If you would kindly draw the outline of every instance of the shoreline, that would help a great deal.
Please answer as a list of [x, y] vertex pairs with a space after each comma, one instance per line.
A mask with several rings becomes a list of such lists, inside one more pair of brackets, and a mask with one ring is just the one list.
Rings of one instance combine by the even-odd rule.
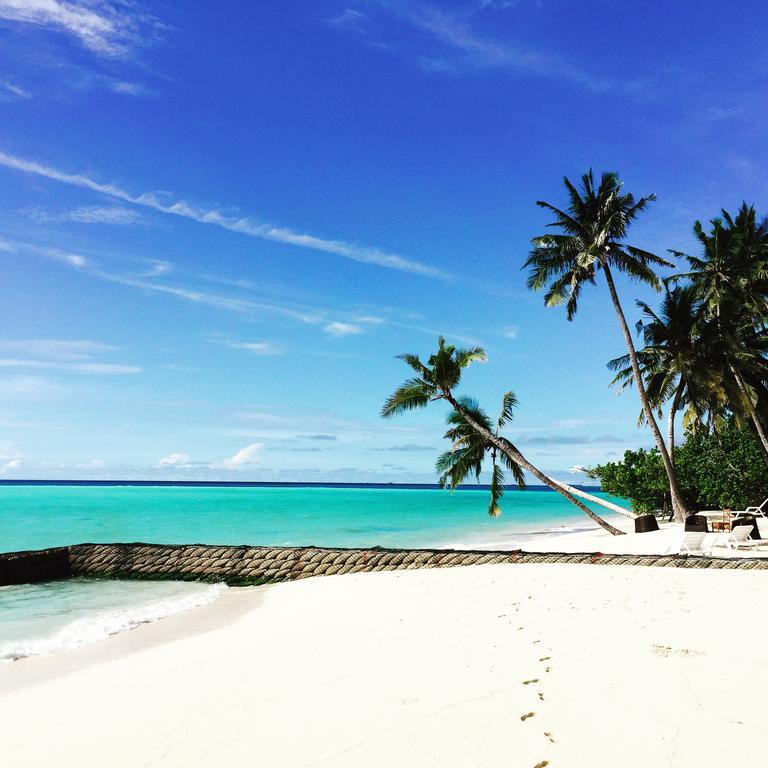
[[[59, 763], [102, 767], [108, 754], [113, 768], [127, 768], [157, 762], [170, 768], [198, 764], [238, 764], [257, 755], [284, 768], [301, 768], [318, 763], [336, 768], [393, 764], [488, 767], [572, 764], [578, 754], [595, 766], [750, 764], [756, 741], [768, 732], [759, 713], [768, 671], [754, 659], [753, 644], [762, 628], [758, 606], [768, 577], [760, 572], [521, 564], [356, 574], [304, 580], [250, 589], [232, 589], [219, 600], [75, 650], [21, 660], [0, 671], [0, 735], [8, 763], [21, 768], [44, 765], [55, 755]], [[717, 739], [701, 739], [701, 733], [717, 733]], [[696, 718], [680, 716], [694, 708]]]

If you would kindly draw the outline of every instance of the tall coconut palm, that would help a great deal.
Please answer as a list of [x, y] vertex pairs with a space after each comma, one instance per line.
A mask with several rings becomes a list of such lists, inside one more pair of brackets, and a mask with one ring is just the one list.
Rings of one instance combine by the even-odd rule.
[[523, 470], [527, 471], [547, 486], [561, 494], [599, 525], [615, 536], [623, 533], [597, 515], [579, 500], [563, 484], [557, 483], [529, 462], [511, 441], [501, 435], [500, 431], [512, 420], [517, 398], [512, 392], [506, 393], [502, 401], [501, 414], [494, 427], [487, 415], [473, 400], [459, 396], [455, 392], [460, 383], [463, 370], [474, 361], [484, 361], [487, 355], [481, 347], [457, 349], [440, 336], [437, 351], [424, 364], [417, 355], [405, 354], [398, 356], [417, 374], [395, 390], [382, 407], [381, 415], [386, 418], [442, 400], [448, 403], [453, 409], [448, 418], [449, 429], [445, 436], [452, 442], [452, 450], [440, 456], [437, 463], [441, 486], [454, 488], [470, 474], [480, 475], [484, 458], [489, 454], [492, 461], [490, 515], [499, 515], [498, 502], [503, 492], [503, 468], [509, 469], [520, 487], [524, 483]]
[[743, 203], [735, 218], [723, 209], [721, 218], [712, 219], [708, 232], [699, 220], [694, 223], [694, 234], [702, 246], [701, 256], [676, 253], [688, 260], [690, 271], [680, 276], [691, 280], [714, 327], [717, 346], [712, 362], [722, 373], [722, 387], [730, 408], [736, 416], [750, 424], [758, 439], [764, 459], [768, 462], [768, 389], [767, 342], [768, 324], [768, 220], [758, 220], [754, 207]]
[[[644, 346], [636, 352], [650, 403], [661, 418], [663, 405], [671, 401], [667, 419], [667, 446], [671, 460], [674, 465], [675, 422], [678, 412], [684, 411], [683, 424], [685, 428], [694, 430], [703, 424], [707, 414], [719, 415], [721, 410], [715, 403], [722, 379], [712, 365], [713, 340], [711, 336], [712, 324], [707, 322], [702, 312], [702, 303], [694, 286], [689, 284], [672, 288], [665, 284], [665, 294], [658, 311], [654, 311], [646, 302], [636, 301], [637, 306], [642, 310], [643, 318], [636, 326], [644, 341]], [[629, 355], [625, 354], [609, 362], [608, 367], [617, 372], [613, 382], [627, 388], [635, 382]], [[645, 412], [641, 410], [639, 423], [645, 422]]]
[[615, 286], [613, 271], [621, 272], [660, 291], [661, 283], [653, 267], [673, 267], [672, 263], [649, 252], [624, 242], [629, 226], [656, 196], [651, 195], [637, 199], [631, 194], [623, 192], [621, 183], [616, 173], [604, 173], [597, 187], [591, 169], [582, 179], [581, 192], [566, 177], [564, 181], [569, 197], [569, 203], [565, 211], [541, 200], [536, 204], [555, 214], [555, 221], [549, 225], [560, 230], [557, 234], [546, 234], [532, 239], [533, 249], [523, 268], [529, 268], [528, 287], [534, 290], [546, 288], [545, 303], [548, 307], [566, 303], [567, 318], [571, 321], [576, 313], [581, 292], [585, 284], [595, 284], [599, 273], [603, 274], [625, 340], [635, 383], [646, 419], [654, 437], [668, 477], [672, 502], [676, 518], [681, 521], [685, 514], [685, 506], [672, 462], [648, 398], [633, 341]]

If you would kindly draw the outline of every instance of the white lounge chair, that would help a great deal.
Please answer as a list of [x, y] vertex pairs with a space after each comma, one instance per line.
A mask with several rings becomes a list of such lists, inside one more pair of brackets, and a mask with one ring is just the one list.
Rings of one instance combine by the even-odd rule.
[[678, 554], [693, 555], [708, 555], [711, 551], [711, 547], [705, 548], [705, 542], [707, 534], [703, 532], [689, 532], [684, 533], [683, 538], [678, 549]]
[[757, 517], [768, 517], [768, 497], [758, 506], [751, 506], [741, 511], [734, 511], [731, 513], [733, 520], [745, 515], [753, 515]]
[[714, 546], [722, 546], [732, 550], [737, 550], [743, 548], [754, 548], [759, 546], [768, 542], [761, 539], [752, 539], [751, 534], [754, 526], [748, 525], [740, 525], [734, 527], [730, 533], [722, 534], [715, 543]]

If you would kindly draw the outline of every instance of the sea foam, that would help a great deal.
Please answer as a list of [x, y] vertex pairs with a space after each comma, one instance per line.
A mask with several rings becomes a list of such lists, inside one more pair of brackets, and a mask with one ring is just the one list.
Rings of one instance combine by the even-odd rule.
[[[217, 599], [227, 587], [223, 584], [197, 585], [195, 591], [147, 600], [148, 595], [139, 596], [136, 603], [113, 608], [97, 610], [91, 613], [81, 606], [79, 611], [72, 611], [75, 615], [85, 610], [85, 614], [67, 621], [66, 614], [59, 616], [59, 626], [40, 627], [31, 622], [29, 635], [5, 639], [0, 625], [0, 663], [8, 662], [22, 658], [65, 650], [104, 639], [112, 635], [130, 630], [140, 625], [158, 620], [179, 612], [208, 604]], [[56, 598], [51, 594], [51, 601]]]

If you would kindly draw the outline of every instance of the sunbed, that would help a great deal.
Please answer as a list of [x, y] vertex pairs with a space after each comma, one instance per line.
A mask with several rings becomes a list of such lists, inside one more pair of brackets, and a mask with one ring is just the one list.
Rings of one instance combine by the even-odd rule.
[[711, 551], [711, 547], [705, 548], [705, 541], [708, 535], [703, 532], [689, 532], [684, 533], [683, 538], [678, 549], [678, 554], [693, 555], [708, 555]]
[[754, 548], [764, 544], [768, 544], [768, 541], [761, 539], [754, 539], [750, 537], [753, 530], [753, 526], [747, 525], [740, 525], [734, 527], [731, 532], [722, 534], [715, 542], [713, 546], [720, 546], [735, 550], [742, 548]]

